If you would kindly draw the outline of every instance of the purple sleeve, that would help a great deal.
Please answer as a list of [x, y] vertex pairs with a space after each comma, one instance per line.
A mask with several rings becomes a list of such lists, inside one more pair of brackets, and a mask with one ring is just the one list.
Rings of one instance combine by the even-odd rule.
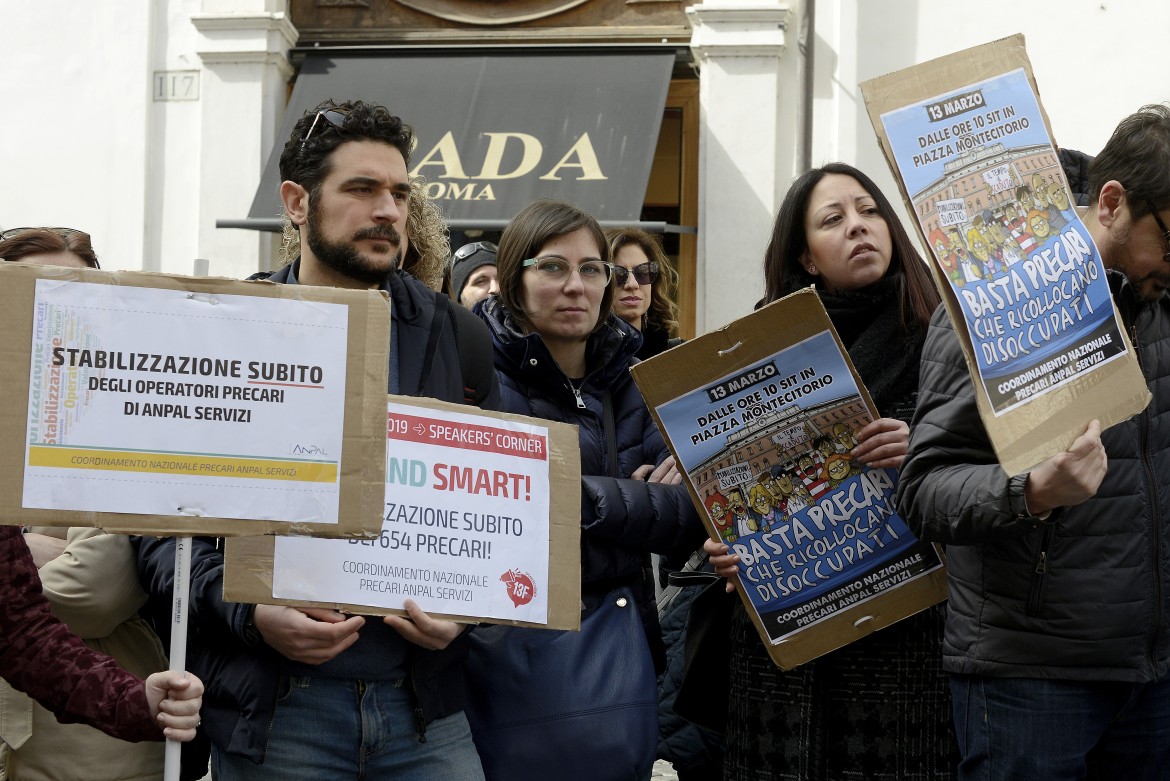
[[89, 648], [50, 612], [35, 565], [18, 527], [0, 525], [0, 592], [3, 602], [0, 612], [0, 676], [53, 712], [62, 723], [83, 722], [119, 739], [134, 741], [164, 739], [150, 713], [143, 680], [120, 668], [114, 659]]

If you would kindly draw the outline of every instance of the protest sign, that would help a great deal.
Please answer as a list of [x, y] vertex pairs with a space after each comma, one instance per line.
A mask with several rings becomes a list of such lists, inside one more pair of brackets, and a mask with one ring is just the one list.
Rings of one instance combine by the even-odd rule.
[[936, 547], [917, 541], [893, 506], [896, 470], [872, 469], [850, 458], [855, 432], [877, 417], [868, 394], [852, 366], [815, 291], [795, 293], [729, 325], [633, 367], [633, 374], [684, 475], [693, 500], [714, 539], [725, 541], [740, 558], [740, 595], [774, 662], [786, 670], [867, 635], [945, 599], [945, 574]]
[[123, 532], [234, 535], [295, 531], [332, 536], [373, 535], [379, 526], [384, 450], [380, 435], [388, 365], [389, 306], [381, 293], [112, 271], [0, 263], [3, 312], [6, 404], [0, 412], [0, 511], [7, 522], [49, 525], [94, 525]]
[[375, 540], [325, 540], [303, 537], [229, 539], [225, 553], [225, 598], [233, 601], [327, 607], [351, 613], [382, 615], [402, 613], [405, 599], [411, 599], [429, 613], [453, 619], [564, 629], [580, 627], [580, 450], [575, 426], [421, 398], [390, 396], [385, 421], [386, 464], [382, 534]]
[[861, 84], [872, 123], [933, 261], [932, 269], [965, 354], [976, 389], [978, 407], [996, 454], [1007, 473], [1017, 474], [1066, 449], [1093, 417], [1107, 427], [1143, 410], [1150, 398], [1133, 350], [1112, 300], [1100, 254], [1073, 207], [1021, 36], [1012, 36]]

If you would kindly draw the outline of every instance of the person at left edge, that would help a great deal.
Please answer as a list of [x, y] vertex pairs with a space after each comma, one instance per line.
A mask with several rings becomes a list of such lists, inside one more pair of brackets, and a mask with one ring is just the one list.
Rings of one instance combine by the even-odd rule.
[[0, 677], [54, 713], [62, 723], [86, 723], [118, 739], [132, 741], [172, 739], [182, 742], [194, 739], [199, 722], [204, 684], [193, 674], [171, 671], [154, 672], [144, 680], [119, 667], [116, 659], [90, 648], [51, 612], [50, 604], [44, 596], [34, 560], [18, 526], [0, 525], [0, 645]]
[[[194, 670], [216, 671], [206, 697], [204, 726], [212, 741], [212, 773], [218, 780], [383, 778], [404, 779], [482, 779], [482, 771], [463, 711], [463, 661], [467, 651], [461, 625], [433, 619], [408, 600], [409, 618], [387, 617], [382, 622], [325, 610], [223, 602], [223, 557], [214, 540], [201, 538], [193, 546], [189, 661]], [[400, 270], [399, 260], [406, 236], [407, 163], [413, 131], [384, 107], [359, 101], [336, 104], [328, 100], [299, 119], [280, 156], [281, 194], [286, 214], [300, 232], [300, 256], [267, 278], [278, 283], [383, 289], [392, 300], [389, 392], [497, 407], [500, 390], [488, 366], [488, 382], [467, 399], [458, 346], [479, 338], [484, 356], [491, 354], [484, 324]], [[149, 592], [169, 604], [174, 551], [171, 542], [142, 538], [138, 565]], [[430, 374], [423, 377], [424, 355], [435, 306], [445, 306], [462, 334], [457, 338], [450, 326], [441, 330]]]
[[[122, 668], [141, 677], [168, 668], [167, 656], [156, 634], [138, 613], [147, 597], [139, 585], [134, 551], [129, 537], [89, 526], [61, 527], [26, 526], [22, 544], [30, 551], [46, 599], [54, 615], [92, 649], [112, 656]], [[0, 685], [0, 777], [9, 781], [163, 781], [164, 748], [160, 741], [144, 741], [131, 744], [84, 723], [67, 723], [4, 680]], [[0, 260], [71, 269], [101, 268], [88, 233], [70, 227], [25, 227], [0, 231]], [[60, 674], [39, 676], [56, 686], [63, 685]], [[201, 744], [185, 741], [182, 754], [199, 750]], [[75, 699], [96, 699], [89, 693], [84, 696], [70, 694]], [[20, 602], [9, 592], [6, 603]], [[53, 654], [56, 658], [68, 659], [68, 652]], [[33, 623], [22, 617], [16, 625]], [[19, 658], [25, 654], [19, 650], [12, 654]], [[62, 687], [76, 691], [80, 686]]]

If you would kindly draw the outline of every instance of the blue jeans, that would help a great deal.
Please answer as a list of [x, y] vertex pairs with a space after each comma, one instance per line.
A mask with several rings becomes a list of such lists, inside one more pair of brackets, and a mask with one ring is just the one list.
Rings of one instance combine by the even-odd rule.
[[1140, 781], [1170, 778], [1170, 676], [1156, 683], [1088, 682], [1039, 679], [952, 675], [951, 684], [956, 733], [962, 758], [958, 770], [958, 781], [1049, 781], [1081, 779]]
[[318, 677], [283, 676], [263, 765], [214, 749], [212, 760], [212, 777], [218, 781], [332, 781], [368, 779], [403, 781], [484, 781], [482, 768], [463, 711], [428, 724], [423, 744], [419, 742], [408, 692], [401, 682], [384, 681], [366, 682]]

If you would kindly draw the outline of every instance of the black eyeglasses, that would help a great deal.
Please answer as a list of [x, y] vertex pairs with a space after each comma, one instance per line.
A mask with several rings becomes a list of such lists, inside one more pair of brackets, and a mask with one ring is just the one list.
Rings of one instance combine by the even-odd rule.
[[307, 142], [314, 132], [319, 121], [323, 118], [331, 125], [339, 130], [343, 130], [348, 111], [334, 108], [335, 109], [325, 109], [318, 111], [308, 131], [305, 135], [299, 148], [303, 150]]
[[1148, 198], [1143, 198], [1161, 233], [1162, 239], [1165, 243], [1167, 248], [1163, 255], [1163, 262], [1170, 262], [1170, 230], [1163, 221], [1157, 210]]
[[[635, 266], [632, 270], [636, 282], [640, 285], [650, 285], [659, 277], [659, 266], [657, 262], [650, 261]], [[631, 271], [620, 265], [615, 264], [613, 269], [616, 286], [620, 287], [625, 285], [630, 275]]]
[[472, 256], [482, 250], [495, 254], [499, 251], [497, 245], [491, 242], [481, 241], [462, 246], [453, 253], [453, 263], [457, 263]]

